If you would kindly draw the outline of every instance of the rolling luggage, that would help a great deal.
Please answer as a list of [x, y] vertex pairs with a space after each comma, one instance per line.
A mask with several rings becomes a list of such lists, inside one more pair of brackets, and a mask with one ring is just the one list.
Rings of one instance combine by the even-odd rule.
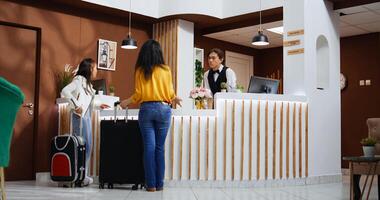
[[127, 120], [128, 112], [128, 108], [126, 111], [126, 115], [124, 120], [117, 120], [116, 115], [116, 110], [117, 106], [120, 102], [115, 102], [114, 119], [108, 120], [102, 120], [100, 125], [101, 127], [100, 154], [99, 188], [102, 189], [107, 182], [109, 189], [112, 189], [114, 184], [134, 184], [131, 189], [135, 190], [138, 189], [139, 183], [143, 187], [145, 179], [144, 175], [143, 156], [143, 145], [138, 122], [137, 120]]
[[85, 177], [86, 154], [85, 143], [83, 137], [73, 135], [69, 134], [62, 135], [56, 136], [52, 139], [51, 146], [50, 159], [51, 163], [50, 168], [50, 175], [52, 180], [59, 182], [66, 186], [82, 186], [83, 181]]

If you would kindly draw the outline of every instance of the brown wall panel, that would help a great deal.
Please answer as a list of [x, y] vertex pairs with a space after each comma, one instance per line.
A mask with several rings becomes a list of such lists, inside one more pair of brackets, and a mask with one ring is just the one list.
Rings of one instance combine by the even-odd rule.
[[[70, 64], [76, 66], [82, 58], [87, 57], [97, 58], [97, 40], [100, 38], [115, 41], [120, 45], [128, 31], [128, 23], [122, 24], [120, 18], [104, 15], [100, 18], [98, 13], [92, 13], [77, 9], [68, 10], [67, 7], [61, 8], [53, 3], [47, 5], [34, 5], [32, 6], [20, 3], [1, 1], [0, 6], [1, 10], [0, 15], [0, 20], [3, 21], [38, 27], [42, 28], [41, 66], [40, 81], [38, 138], [35, 138], [37, 142], [37, 151], [35, 154], [35, 162], [37, 172], [49, 170], [49, 159], [50, 141], [53, 136], [57, 134], [57, 109], [55, 102], [57, 92], [55, 88], [54, 75], [55, 71], [63, 71], [65, 64]], [[108, 86], [111, 82], [115, 87], [117, 96], [125, 98], [132, 94], [134, 86], [134, 66], [137, 58], [138, 50], [125, 50], [117, 47], [116, 72], [106, 71], [99, 70], [98, 78], [106, 78]], [[139, 48], [151, 35], [151, 27], [139, 25], [138, 22], [132, 21], [132, 34], [138, 42]], [[17, 37], [14, 42], [17, 43]]]
[[[369, 34], [343, 38], [341, 40], [341, 72], [347, 77], [347, 86], [341, 93], [341, 137], [342, 143], [341, 147], [342, 151], [342, 156], [358, 156], [363, 155], [360, 140], [368, 135], [368, 129], [366, 123], [366, 118], [376, 117], [380, 117], [380, 108], [379, 104], [380, 100], [380, 59], [379, 55], [380, 49], [380, 34], [378, 33]], [[371, 86], [359, 86], [359, 80], [364, 80], [367, 79], [371, 79]], [[342, 162], [342, 167], [348, 168], [348, 162]]]
[[282, 93], [283, 89], [283, 48], [281, 47], [275, 47], [277, 48], [272, 48], [259, 50], [257, 55], [255, 59], [254, 60], [254, 73], [256, 76], [267, 77], [276, 79], [280, 79], [279, 92], [280, 93]]
[[258, 51], [257, 57], [256, 57], [254, 61], [255, 71], [254, 70], [255, 75], [265, 77], [277, 72], [278, 69], [280, 72], [280, 76], [282, 79], [283, 75], [283, 48], [281, 47], [276, 47], [278, 48], [263, 49]]

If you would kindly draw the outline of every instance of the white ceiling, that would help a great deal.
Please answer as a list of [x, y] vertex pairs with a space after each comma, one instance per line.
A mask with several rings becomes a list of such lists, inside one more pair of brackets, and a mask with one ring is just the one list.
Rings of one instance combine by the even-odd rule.
[[[335, 12], [346, 14], [341, 16], [340, 17], [340, 36], [345, 37], [369, 33], [376, 32], [380, 32], [380, 2], [369, 4], [337, 10]], [[276, 22], [268, 23], [262, 25], [265, 33], [268, 37], [270, 44], [271, 45], [258, 47], [251, 45], [251, 41], [253, 36], [257, 34], [259, 27], [258, 25], [231, 30], [214, 33], [205, 35], [207, 37], [241, 45], [253, 48], [261, 49], [277, 47], [282, 46], [282, 35], [281, 35], [267, 31], [266, 29], [282, 26], [282, 21], [278, 21]]]
[[347, 15], [340, 16], [340, 32], [341, 37], [344, 37], [369, 33], [376, 32], [380, 32], [380, 2], [369, 4], [348, 8], [337, 10], [336, 12], [342, 13]]
[[[255, 25], [257, 26], [253, 26], [247, 27], [231, 30], [214, 33], [205, 35], [207, 37], [208, 37], [224, 41], [241, 45], [249, 47], [253, 47], [251, 43], [253, 36], [257, 34], [259, 29], [259, 25]], [[266, 30], [267, 29], [282, 26], [283, 22], [281, 21], [276, 21], [278, 22], [274, 22], [263, 24], [262, 27], [263, 30], [265, 35], [267, 35], [269, 40], [270, 44], [266, 46], [254, 47], [255, 48], [260, 49], [277, 47], [282, 46], [283, 41], [282, 36], [282, 35], [271, 32]]]

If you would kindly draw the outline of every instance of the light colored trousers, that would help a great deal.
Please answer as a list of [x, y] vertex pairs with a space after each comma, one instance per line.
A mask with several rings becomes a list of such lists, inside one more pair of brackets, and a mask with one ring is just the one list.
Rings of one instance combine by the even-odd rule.
[[85, 142], [86, 154], [86, 175], [88, 175], [89, 169], [89, 163], [92, 150], [92, 125], [91, 114], [92, 112], [90, 108], [84, 115], [85, 116], [81, 117], [73, 113], [71, 114], [72, 118], [72, 134], [74, 135], [83, 137]]

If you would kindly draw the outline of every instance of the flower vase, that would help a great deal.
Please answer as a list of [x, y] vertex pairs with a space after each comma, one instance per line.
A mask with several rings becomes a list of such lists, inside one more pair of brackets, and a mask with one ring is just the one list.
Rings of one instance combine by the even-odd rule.
[[202, 108], [204, 109], [208, 109], [208, 102], [206, 98], [202, 100]]
[[200, 100], [196, 99], [195, 102], [195, 108], [199, 110], [200, 109], [202, 109], [202, 100]]

